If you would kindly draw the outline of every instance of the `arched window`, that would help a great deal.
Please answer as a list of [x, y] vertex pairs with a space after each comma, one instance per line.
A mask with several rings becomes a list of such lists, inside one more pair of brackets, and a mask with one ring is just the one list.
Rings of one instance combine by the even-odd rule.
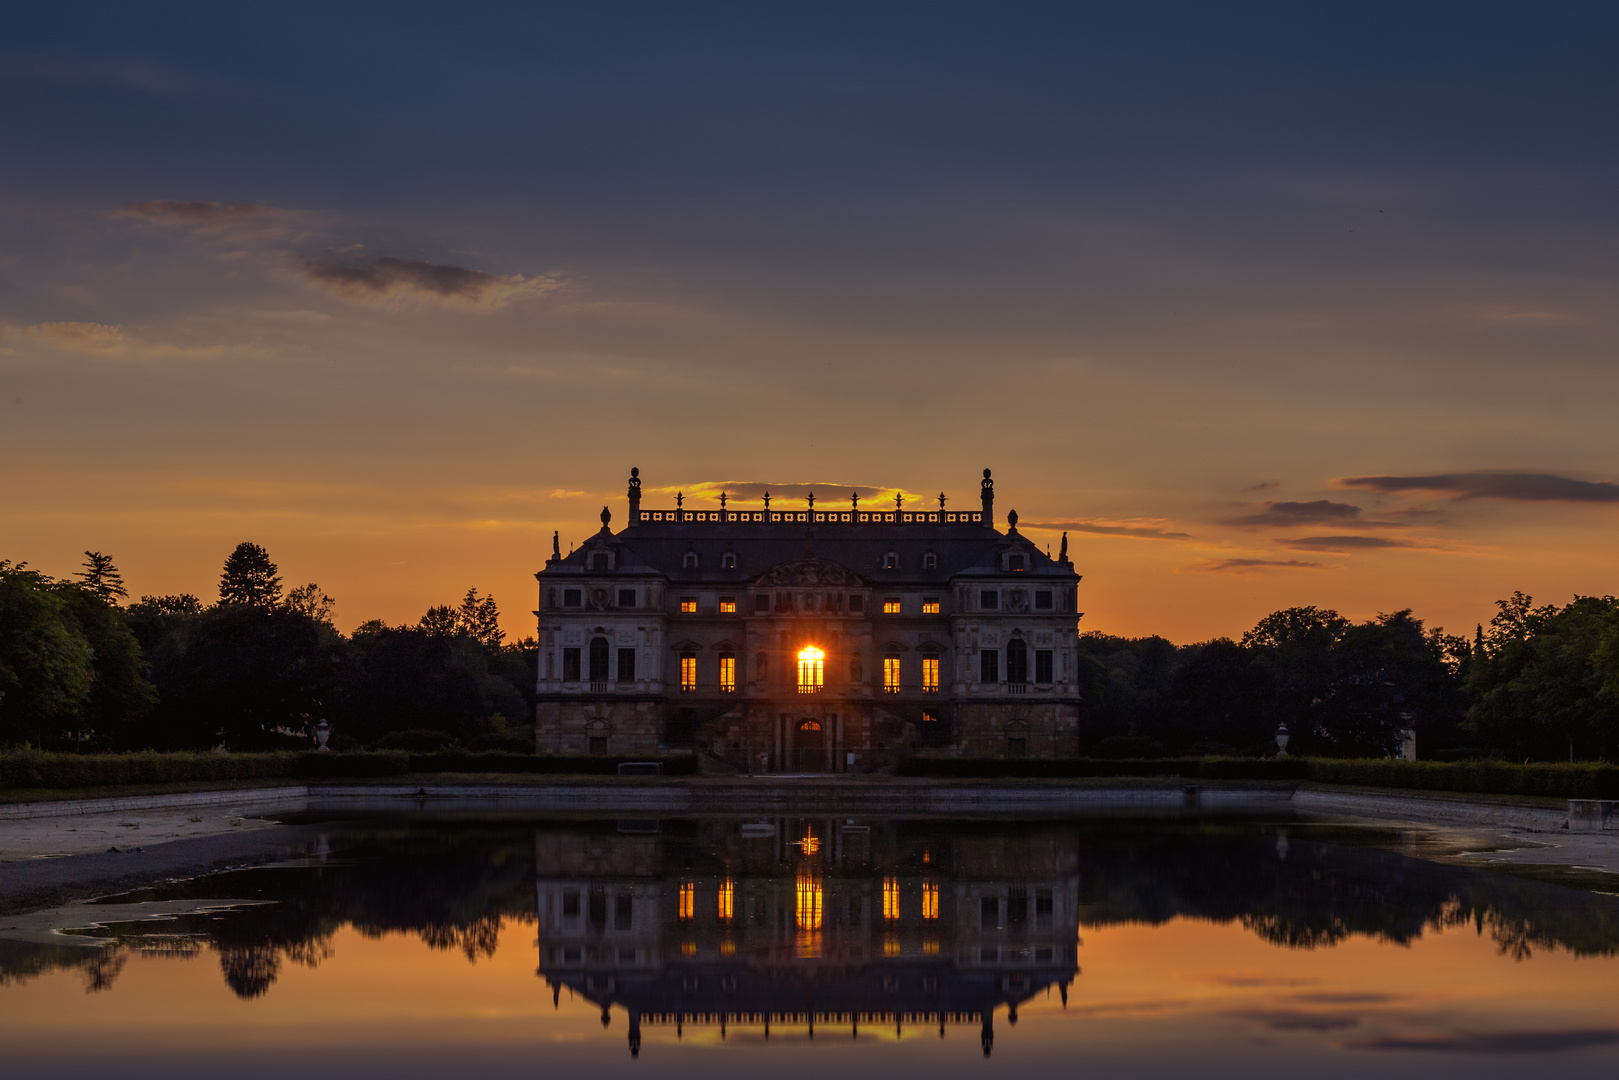
[[589, 648], [589, 678], [591, 682], [607, 682], [609, 678], [609, 645], [606, 638], [597, 636], [591, 640]]
[[1010, 683], [1026, 683], [1028, 674], [1028, 653], [1026, 645], [1022, 639], [1013, 638], [1006, 644], [1006, 681]]

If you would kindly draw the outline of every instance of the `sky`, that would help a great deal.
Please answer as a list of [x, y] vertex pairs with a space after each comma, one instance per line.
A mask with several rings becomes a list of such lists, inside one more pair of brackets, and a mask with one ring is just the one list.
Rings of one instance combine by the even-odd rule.
[[972, 505], [985, 466], [1024, 533], [1055, 549], [1067, 530], [1088, 630], [1190, 641], [1237, 635], [1277, 607], [1312, 603], [1360, 619], [1399, 609], [1464, 633], [1516, 589], [1547, 603], [1619, 591], [1619, 289], [1619, 7], [1509, 4], [902, 4], [32, 5], [7, 14], [0, 47], [0, 557], [66, 576], [90, 549], [112, 554], [133, 593], [215, 596], [223, 557], [243, 539], [265, 545], [290, 586], [312, 580], [337, 599], [336, 623], [407, 622], [475, 587], [496, 596], [508, 634], [531, 632], [535, 581], [556, 529], [565, 549], [597, 530], [604, 503], [622, 525], [627, 474], [639, 466], [650, 506], [715, 504], [719, 491], [843, 500], [851, 490]]

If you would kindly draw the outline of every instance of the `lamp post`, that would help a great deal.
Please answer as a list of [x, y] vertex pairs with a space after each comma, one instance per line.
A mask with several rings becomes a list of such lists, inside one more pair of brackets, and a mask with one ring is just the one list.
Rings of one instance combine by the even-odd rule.
[[1278, 749], [1277, 758], [1287, 758], [1288, 754], [1286, 748], [1290, 740], [1290, 737], [1285, 722], [1279, 724], [1276, 734], [1275, 739]]

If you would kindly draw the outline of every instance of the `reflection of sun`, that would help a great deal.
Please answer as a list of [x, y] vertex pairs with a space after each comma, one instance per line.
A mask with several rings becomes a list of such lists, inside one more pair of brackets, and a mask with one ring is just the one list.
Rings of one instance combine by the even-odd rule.
[[814, 836], [812, 830], [806, 827], [806, 832], [803, 838], [795, 842], [795, 845], [800, 847], [803, 853], [807, 855], [812, 855], [818, 853], [820, 846], [820, 840]]

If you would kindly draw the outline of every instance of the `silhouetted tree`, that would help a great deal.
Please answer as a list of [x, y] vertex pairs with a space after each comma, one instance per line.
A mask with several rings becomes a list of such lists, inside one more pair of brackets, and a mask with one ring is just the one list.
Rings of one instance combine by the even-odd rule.
[[266, 550], [255, 543], [243, 542], [236, 547], [226, 560], [220, 582], [220, 603], [252, 605], [269, 607], [281, 602], [281, 582], [276, 564], [271, 561]]
[[286, 603], [288, 608], [323, 623], [331, 623], [331, 617], [335, 607], [335, 600], [324, 592], [317, 584], [311, 582], [293, 589], [287, 594]]
[[128, 594], [120, 574], [114, 565], [111, 557], [99, 552], [85, 551], [86, 561], [82, 564], [83, 568], [78, 575], [83, 588], [109, 604], [115, 604], [117, 599], [126, 598]]

